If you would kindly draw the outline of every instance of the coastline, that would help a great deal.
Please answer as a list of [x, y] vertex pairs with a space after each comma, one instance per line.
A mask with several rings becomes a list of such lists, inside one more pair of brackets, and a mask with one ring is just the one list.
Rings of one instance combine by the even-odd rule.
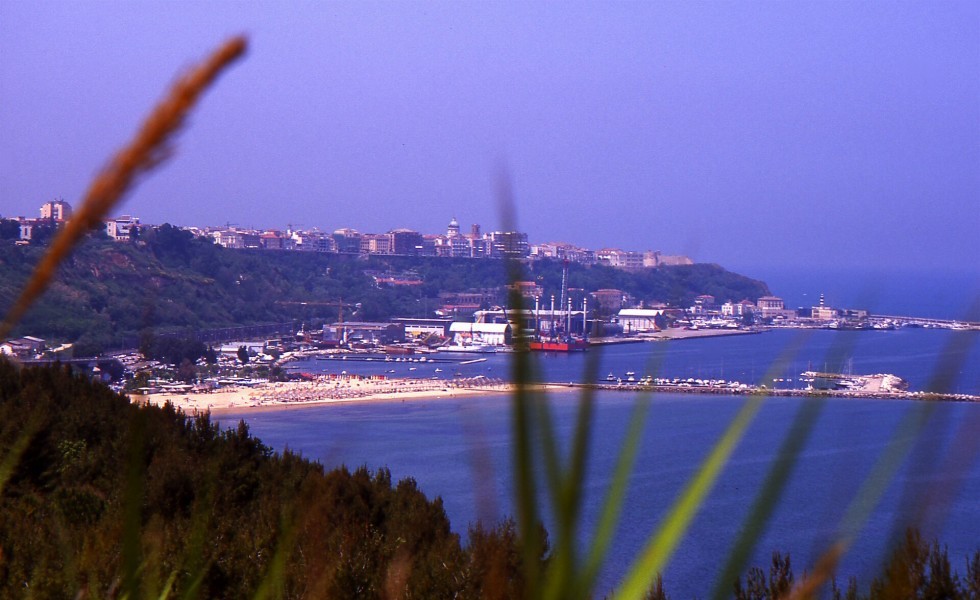
[[[210, 390], [180, 391], [181, 386], [162, 392], [130, 396], [133, 402], [161, 405], [169, 402], [188, 414], [210, 411], [215, 413], [290, 409], [344, 402], [392, 402], [484, 396], [513, 393], [517, 387], [503, 379], [485, 377], [493, 372], [479, 368], [461, 369], [454, 378], [439, 379], [426, 376], [432, 369], [393, 365], [382, 372], [380, 366], [344, 366], [355, 373], [326, 373], [341, 368], [338, 364], [326, 369], [312, 363], [291, 372], [304, 380], [279, 383], [249, 381], [240, 377], [221, 382], [226, 385]], [[910, 390], [928, 389], [918, 359], [915, 365], [903, 364], [914, 376], [902, 385], [884, 385], [886, 374], [851, 376], [846, 389], [824, 389], [784, 388], [774, 379], [771, 387], [746, 385], [720, 378], [720, 367], [709, 362], [705, 372], [717, 378], [690, 378], [702, 371], [687, 368], [689, 377], [649, 381], [643, 376], [634, 381], [607, 379], [584, 383], [560, 368], [542, 377], [550, 383], [534, 386], [538, 390], [573, 391], [583, 388], [620, 392], [700, 394], [742, 396], [754, 394], [772, 396], [862, 398], [914, 401], [980, 402], [975, 386], [959, 386], [959, 391], [947, 390], [946, 394]], [[679, 330], [680, 339], [698, 339], [717, 336], [740, 337], [763, 332], [755, 330]], [[337, 360], [340, 353], [322, 350], [283, 354], [277, 364], [286, 365], [295, 360], [329, 356]], [[741, 364], [735, 359], [729, 371], [738, 377], [740, 370], [751, 376], [752, 362]], [[647, 335], [618, 340], [618, 344], [663, 342]], [[415, 360], [435, 363], [452, 362], [448, 359], [430, 355]], [[381, 360], [375, 355], [344, 354], [352, 360]], [[925, 330], [911, 330], [901, 335], [933, 338]], [[641, 372], [644, 368], [639, 362], [626, 360], [626, 367]], [[753, 342], [747, 347], [767, 349], [773, 344]], [[941, 353], [938, 342], [924, 347]], [[628, 358], [638, 351], [627, 348], [622, 351]], [[897, 334], [884, 334], [876, 338], [886, 341]], [[810, 356], [798, 369], [810, 368]], [[499, 361], [490, 364], [500, 373]], [[777, 329], [778, 334], [786, 337], [789, 333]], [[452, 371], [448, 366], [435, 371]], [[684, 373], [684, 368], [675, 369], [674, 373]], [[579, 360], [569, 356], [564, 362]]]
[[[131, 402], [159, 406], [169, 403], [189, 415], [208, 412], [214, 415], [230, 413], [276, 411], [345, 403], [395, 403], [410, 400], [430, 400], [484, 396], [490, 394], [511, 394], [518, 388], [515, 384], [501, 382], [477, 383], [470, 381], [452, 381], [425, 379], [352, 379], [305, 382], [271, 382], [249, 387], [238, 386], [210, 392], [164, 393], [130, 396]], [[735, 389], [721, 386], [687, 387], [631, 384], [623, 385], [568, 383], [548, 383], [527, 386], [535, 392], [568, 392], [586, 389], [618, 392], [745, 396], [754, 395], [808, 398], [855, 398], [957, 402], [980, 402], [980, 397], [961, 394], [941, 394], [916, 392], [774, 389], [757, 388]]]
[[[130, 396], [131, 402], [159, 406], [169, 403], [188, 414], [208, 412], [214, 414], [247, 411], [277, 410], [353, 402], [403, 402], [407, 400], [425, 400], [477, 396], [491, 394], [510, 394], [518, 388], [515, 384], [485, 379], [445, 380], [404, 378], [396, 379], [375, 379], [352, 376], [343, 378], [319, 377], [312, 381], [292, 382], [272, 382], [249, 386], [236, 386], [208, 392], [158, 393]], [[529, 388], [538, 391], [554, 391], [571, 389], [566, 385], [548, 384], [537, 384]]]

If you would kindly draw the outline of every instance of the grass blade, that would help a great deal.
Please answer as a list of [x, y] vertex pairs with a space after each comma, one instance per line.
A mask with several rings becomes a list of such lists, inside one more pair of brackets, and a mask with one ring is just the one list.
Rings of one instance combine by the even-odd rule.
[[[754, 394], [746, 401], [721, 437], [673, 505], [664, 521], [633, 564], [624, 581], [619, 597], [641, 599], [663, 569], [685, 534], [695, 514], [700, 508], [734, 450], [743, 437], [748, 427], [761, 408], [766, 394]], [[782, 371], [803, 345], [804, 336], [797, 336], [780, 355], [763, 378], [766, 382]]]
[[[592, 590], [606, 556], [621, 515], [631, 473], [638, 453], [643, 432], [652, 402], [653, 391], [639, 392], [630, 417], [629, 424], [613, 472], [613, 477], [603, 502], [600, 517], [594, 530], [592, 542], [580, 576], [578, 586], [583, 589]], [[646, 372], [655, 377], [659, 375], [664, 353], [654, 352], [650, 357]]]
[[[716, 581], [713, 597], [719, 599], [727, 597], [731, 592], [731, 586], [735, 580], [745, 569], [754, 549], [778, 502], [801, 453], [825, 404], [825, 398], [814, 398], [803, 402], [767, 476], [738, 537], [736, 543]], [[855, 337], [844, 337], [829, 350], [828, 359], [829, 364], [843, 364], [843, 359], [849, 355], [855, 344]], [[800, 335], [799, 346], [803, 345], [810, 336], [810, 331]]]
[[[588, 593], [586, 589], [575, 585], [575, 574], [578, 569], [578, 527], [580, 523], [584, 482], [594, 414], [594, 390], [587, 387], [582, 389], [577, 409], [575, 429], [569, 447], [570, 456], [567, 468], [559, 474], [558, 487], [553, 489], [555, 518], [557, 524], [556, 547], [545, 585], [544, 598], [569, 598]], [[598, 354], [594, 353], [587, 356], [584, 377], [585, 382], [595, 380], [598, 369]], [[542, 423], [550, 429], [550, 424]]]
[[[897, 427], [891, 441], [882, 453], [869, 476], [862, 485], [846, 512], [840, 527], [840, 540], [847, 548], [875, 507], [903, 461], [918, 439], [921, 432], [935, 411], [935, 402], [917, 402], [910, 408]], [[967, 355], [966, 347], [974, 336], [953, 336], [941, 354], [943, 358], [937, 371], [930, 383], [930, 388], [941, 392], [948, 389], [961, 369]]]
[[763, 397], [755, 394], [745, 402], [720, 439], [672, 507], [663, 523], [634, 562], [625, 579], [618, 597], [628, 599], [641, 599], [655, 579], [657, 574], [663, 570], [673, 552], [683, 537], [691, 521], [705, 499], [724, 466], [762, 405]]
[[[888, 445], [882, 452], [871, 471], [848, 506], [838, 528], [837, 539], [818, 561], [818, 568], [807, 582], [809, 589], [816, 589], [830, 578], [837, 560], [847, 552], [858, 533], [873, 512], [904, 461], [920, 438], [921, 433], [935, 411], [935, 402], [915, 402], [899, 423]], [[942, 392], [950, 389], [966, 359], [969, 346], [977, 340], [975, 336], [952, 336], [940, 355], [942, 359], [928, 386], [932, 390]], [[980, 297], [972, 303], [970, 314], [975, 315], [980, 307]], [[954, 448], [969, 448], [975, 444], [954, 445]]]
[[579, 579], [582, 588], [591, 590], [595, 584], [598, 574], [609, 548], [621, 514], [631, 473], [637, 456], [642, 435], [651, 404], [651, 395], [647, 394], [637, 399], [630, 417], [630, 423], [616, 462], [613, 476], [604, 501], [602, 510], [582, 573]]

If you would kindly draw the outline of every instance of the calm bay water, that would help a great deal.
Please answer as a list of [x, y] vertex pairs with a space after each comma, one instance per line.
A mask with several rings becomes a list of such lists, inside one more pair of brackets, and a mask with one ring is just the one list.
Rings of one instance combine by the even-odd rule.
[[[765, 376], [798, 381], [800, 373], [809, 369], [859, 374], [892, 373], [909, 381], [912, 390], [945, 391], [980, 395], [980, 332], [921, 329], [899, 329], [888, 331], [777, 330], [763, 333], [666, 342], [627, 344], [593, 348], [587, 353], [533, 355], [535, 379], [547, 382], [580, 382], [588, 380], [590, 362], [594, 362], [594, 379], [604, 380], [609, 374], [622, 378], [631, 370], [639, 377], [649, 374], [661, 377], [727, 379], [753, 384], [773, 384]], [[508, 354], [487, 355], [486, 362], [459, 364], [480, 355], [436, 355], [435, 363], [385, 362], [381, 357], [370, 360], [308, 360], [295, 363], [289, 368], [301, 371], [335, 373], [386, 374], [392, 377], [434, 377], [443, 378], [485, 376], [510, 380], [511, 362]], [[946, 369], [953, 369], [940, 383], [931, 381]]]
[[[844, 513], [890, 440], [909, 423], [924, 423], [915, 436], [912, 451], [859, 531], [852, 551], [845, 558], [838, 573], [868, 579], [878, 572], [890, 540], [913, 522], [948, 545], [953, 565], [963, 573], [965, 555], [980, 547], [980, 404], [903, 401], [771, 398], [766, 401], [664, 574], [668, 591], [675, 597], [706, 596], [798, 411], [805, 406], [820, 408], [814, 428], [780, 503], [756, 549], [753, 564], [766, 565], [772, 550], [789, 551], [798, 570], [810, 565], [840, 529]], [[329, 466], [389, 467], [394, 478], [413, 477], [430, 497], [441, 496], [455, 530], [465, 534], [466, 524], [479, 518], [493, 520], [513, 513], [511, 478], [510, 401], [503, 395], [454, 399], [339, 405], [220, 416], [225, 424], [245, 418], [255, 434], [276, 449], [290, 448]], [[609, 347], [583, 355], [538, 357], [539, 379], [551, 381], [581, 380], [587, 360], [598, 360], [597, 374], [634, 372], [676, 377], [720, 377], [758, 382], [776, 358], [794, 343], [802, 346], [781, 370], [792, 377], [808, 366], [823, 368], [823, 362], [850, 365], [855, 373], [892, 372], [908, 379], [914, 389], [928, 388], [939, 366], [957, 364], [949, 389], [977, 394], [980, 389], [978, 334], [932, 330], [902, 330], [890, 332], [814, 332], [801, 339], [794, 330], [755, 335]], [[654, 398], [619, 529], [599, 590], [611, 589], [744, 402], [741, 397], [661, 394]], [[628, 392], [599, 393], [591, 449], [584, 520], [588, 533], [596, 518], [636, 397]], [[302, 369], [375, 373], [396, 369], [392, 376], [442, 376], [487, 374], [507, 378], [507, 357], [497, 355], [486, 362], [467, 365], [310, 360]], [[559, 434], [568, 439], [578, 396], [570, 392], [548, 396]], [[959, 355], [943, 350], [960, 346]]]

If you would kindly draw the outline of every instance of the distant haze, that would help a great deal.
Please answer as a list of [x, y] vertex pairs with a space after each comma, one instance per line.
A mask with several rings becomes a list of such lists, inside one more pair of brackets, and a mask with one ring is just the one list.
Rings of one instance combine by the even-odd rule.
[[144, 181], [119, 212], [137, 215], [146, 223], [335, 229], [348, 226], [369, 233], [404, 227], [441, 233], [454, 215], [466, 232], [476, 222], [486, 231], [502, 228], [495, 177], [506, 171], [516, 199], [517, 225], [533, 242], [564, 241], [592, 248], [651, 249], [730, 266], [786, 265], [980, 269], [980, 3], [830, 2], [443, 3], [0, 1], [0, 215], [37, 216], [40, 204], [59, 197], [76, 204], [95, 171], [126, 141], [178, 72], [198, 60], [230, 34], [249, 34], [251, 52], [209, 91], [179, 141], [175, 158]]

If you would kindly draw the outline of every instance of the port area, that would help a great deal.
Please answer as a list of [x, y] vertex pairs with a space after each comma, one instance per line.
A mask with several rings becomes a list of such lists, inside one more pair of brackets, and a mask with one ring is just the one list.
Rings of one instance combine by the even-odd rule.
[[845, 386], [822, 389], [810, 386], [806, 388], [770, 388], [764, 385], [754, 386], [733, 382], [706, 380], [677, 380], [669, 381], [644, 379], [634, 382], [620, 381], [614, 382], [547, 384], [555, 387], [578, 388], [605, 391], [644, 393], [666, 393], [769, 396], [815, 398], [891, 399], [898, 400], [980, 402], [980, 396], [974, 395], [911, 391], [887, 385], [902, 380], [896, 376], [887, 374], [857, 376], [832, 375], [858, 383]]
[[767, 330], [767, 328], [762, 327], [743, 329], [703, 329], [669, 328], [657, 332], [641, 333], [629, 336], [590, 338], [589, 345], [594, 346], [651, 342], [657, 342], [727, 336], [759, 334]]

